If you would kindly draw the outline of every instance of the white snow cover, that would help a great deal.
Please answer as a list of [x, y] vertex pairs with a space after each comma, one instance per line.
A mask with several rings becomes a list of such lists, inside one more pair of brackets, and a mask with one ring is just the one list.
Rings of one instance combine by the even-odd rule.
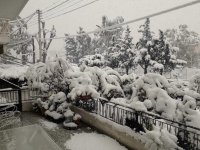
[[29, 86], [32, 88], [36, 88], [41, 90], [47, 92], [47, 91], [56, 90], [57, 87], [65, 87], [64, 73], [66, 70], [70, 70], [71, 68], [68, 63], [64, 60], [60, 58], [56, 58], [54, 61], [50, 61], [45, 63], [45, 64], [40, 62], [32, 66], [28, 69], [26, 73], [26, 77], [28, 81]]
[[69, 128], [77, 128], [78, 126], [76, 123], [72, 122], [69, 123], [63, 122], [63, 126]]
[[29, 67], [27, 66], [22, 66], [7, 64], [1, 64], [0, 67], [0, 78], [8, 79], [12, 78], [17, 79], [24, 80], [25, 76], [26, 73]]
[[39, 122], [40, 123], [41, 123], [43, 127], [49, 130], [56, 131], [54, 130], [58, 129], [58, 124], [48, 121], [40, 119]]
[[80, 59], [81, 64], [84, 64], [91, 67], [96, 66], [100, 67], [104, 65], [105, 63], [104, 56], [100, 54], [96, 54], [94, 55], [86, 55], [84, 58]]
[[0, 96], [0, 104], [7, 103], [7, 99], [3, 97]]
[[128, 150], [123, 146], [121, 146], [118, 142], [111, 138], [105, 135], [96, 133], [97, 132], [92, 132], [94, 133], [77, 133], [72, 136], [70, 140], [65, 143], [65, 145], [66, 149], [75, 150]]
[[157, 125], [153, 127], [153, 130], [151, 131], [146, 130], [145, 132], [137, 133], [129, 127], [120, 125], [102, 117], [97, 115], [98, 114], [93, 114], [93, 116], [97, 119], [110, 125], [115, 129], [133, 137], [134, 137], [134, 139], [139, 141], [144, 144], [145, 148], [149, 150], [176, 150], [176, 148], [180, 149], [181, 150], [181, 148], [177, 146], [177, 137], [167, 131], [165, 126], [162, 130], [158, 125]]
[[64, 112], [64, 116], [67, 118], [68, 117], [73, 117], [74, 116], [74, 112], [73, 112], [69, 109], [67, 109], [65, 113]]
[[45, 113], [45, 115], [47, 115], [51, 117], [56, 120], [60, 119], [64, 116], [63, 115], [56, 112], [57, 111], [52, 111], [46, 110]]
[[73, 118], [74, 121], [80, 120], [82, 118], [79, 114], [75, 114]]
[[163, 128], [163, 129], [158, 126], [153, 126], [153, 130], [149, 131], [150, 130], [146, 130], [146, 132], [142, 134], [147, 138], [148, 138], [147, 142], [145, 144], [146, 149], [148, 146], [148, 150], [170, 150], [183, 149], [177, 146], [177, 142], [178, 140], [176, 136], [168, 132], [166, 128]]

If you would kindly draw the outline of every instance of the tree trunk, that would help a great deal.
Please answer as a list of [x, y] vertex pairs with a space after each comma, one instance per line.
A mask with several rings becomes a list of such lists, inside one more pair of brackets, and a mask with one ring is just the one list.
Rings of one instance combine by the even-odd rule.
[[47, 54], [45, 53], [43, 53], [43, 63], [47, 62], [46, 61], [46, 58]]
[[126, 72], [127, 76], [129, 73], [129, 69], [130, 68], [126, 67]]
[[22, 48], [22, 64], [25, 65], [26, 65], [27, 61], [27, 60], [26, 56], [27, 58], [26, 53], [26, 46], [24, 45], [20, 48]]
[[148, 67], [149, 66], [145, 65], [144, 70], [144, 74], [147, 74], [147, 71]]
[[160, 70], [160, 75], [163, 75], [163, 69]]
[[33, 53], [33, 64], [35, 64], [35, 49], [34, 38], [32, 36], [32, 41]]

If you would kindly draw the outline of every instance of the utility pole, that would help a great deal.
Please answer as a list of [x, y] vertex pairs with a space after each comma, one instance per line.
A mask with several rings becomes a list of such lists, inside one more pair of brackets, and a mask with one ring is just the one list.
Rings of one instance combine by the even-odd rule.
[[41, 34], [41, 12], [42, 11], [38, 10], [36, 12], [38, 15], [38, 36], [39, 40], [38, 38], [39, 50], [39, 60], [41, 63], [42, 59], [42, 47]]
[[35, 64], [35, 50], [34, 37], [32, 35], [32, 41], [33, 53], [33, 64]]

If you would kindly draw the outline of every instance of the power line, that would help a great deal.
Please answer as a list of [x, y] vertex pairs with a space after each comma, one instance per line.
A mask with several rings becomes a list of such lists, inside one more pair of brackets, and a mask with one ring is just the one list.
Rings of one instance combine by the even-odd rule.
[[[183, 4], [184, 5], [180, 5], [172, 8], [157, 12], [158, 13], [155, 13], [148, 15], [135, 19], [125, 22], [121, 23], [111, 26], [106, 27], [104, 28], [98, 29], [91, 31], [80, 34], [73, 35], [67, 36], [69, 37], [73, 37], [86, 35], [94, 33], [98, 33], [99, 32], [113, 29], [129, 24], [137, 22], [143, 20], [147, 18], [151, 18], [157, 16], [167, 13], [180, 9], [193, 5], [200, 3], [200, 0], [196, 0], [196, 1], [191, 2]], [[64, 39], [67, 37], [55, 37], [53, 38], [47, 38], [50, 39]]]
[[35, 14], [35, 12], [31, 14], [26, 17], [14, 20], [8, 22], [10, 23], [11, 23], [11, 24], [19, 21], [24, 20], [30, 17]]
[[[4, 54], [5, 56], [13, 59], [22, 61], [22, 59], [15, 57], [10, 55]], [[27, 61], [27, 63], [32, 64], [34, 63], [32, 63]]]
[[[35, 14], [35, 13], [31, 15], [28, 20], [24, 23], [23, 22], [24, 25], [28, 23], [32, 18]], [[15, 30], [11, 33], [10, 32], [11, 35], [20, 29], [20, 27], [17, 27], [19, 28]]]
[[66, 0], [57, 5], [53, 7], [48, 9], [49, 10], [44, 11], [44, 13], [46, 13], [53, 10], [54, 9], [64, 4], [70, 0]]
[[24, 40], [14, 43], [7, 44], [7, 46], [13, 46], [26, 43], [32, 40], [31, 38], [29, 39]]
[[49, 8], [50, 8], [62, 0], [59, 0], [50, 5], [42, 9], [43, 11]]
[[[66, 10], [66, 9], [71, 7], [74, 6], [84, 0], [80, 0], [76, 2], [66, 7], [65, 7], [62, 9], [53, 13], [43, 17], [46, 19], [48, 19], [48, 17], [49, 17], [58, 13], [58, 12], [62, 12], [62, 11]], [[70, 2], [69, 1], [69, 3], [70, 3]]]
[[93, 1], [88, 3], [76, 8], [71, 10], [58, 15], [45, 19], [46, 20], [48, 20], [59, 17], [60, 16], [67, 14], [82, 8], [92, 4], [100, 0], [95, 0]]

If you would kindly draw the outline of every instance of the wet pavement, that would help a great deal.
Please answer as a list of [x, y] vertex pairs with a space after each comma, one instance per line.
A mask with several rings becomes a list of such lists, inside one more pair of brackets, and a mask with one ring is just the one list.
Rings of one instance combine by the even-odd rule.
[[[12, 125], [9, 125], [1, 129], [2, 130], [11, 129], [19, 127], [31, 125], [36, 124], [41, 126], [48, 134], [52, 139], [61, 149], [66, 150], [67, 150], [64, 145], [66, 141], [70, 139], [73, 134], [77, 133], [88, 132], [86, 133], [94, 132], [95, 130], [82, 123], [80, 123], [79, 128], [76, 130], [70, 130], [64, 129], [62, 123], [58, 124], [53, 123], [46, 119], [42, 116], [36, 113], [32, 112], [23, 112], [21, 115], [20, 120], [16, 120]], [[4, 135], [0, 135], [0, 137], [0, 139], [6, 138], [1, 136], [5, 136]], [[1, 143], [1, 140], [0, 141]]]

